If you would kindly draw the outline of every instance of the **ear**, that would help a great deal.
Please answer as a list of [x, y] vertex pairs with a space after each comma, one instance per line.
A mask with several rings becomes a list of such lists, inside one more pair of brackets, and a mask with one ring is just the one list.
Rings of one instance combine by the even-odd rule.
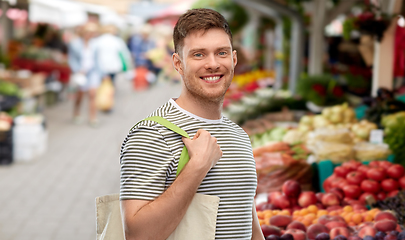
[[234, 67], [236, 67], [237, 63], [237, 54], [236, 50], [233, 50], [232, 59], [233, 57]]
[[181, 57], [176, 53], [173, 53], [172, 58], [173, 65], [177, 72], [181, 75], [183, 75], [183, 69]]

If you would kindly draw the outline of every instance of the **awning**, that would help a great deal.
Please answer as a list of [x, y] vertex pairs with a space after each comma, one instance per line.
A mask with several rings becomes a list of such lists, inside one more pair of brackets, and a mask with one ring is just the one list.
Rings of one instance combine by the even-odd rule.
[[56, 25], [61, 28], [65, 28], [74, 27], [86, 23], [88, 19], [86, 11], [84, 7], [76, 3], [71, 1], [61, 0], [30, 0], [29, 5], [29, 20], [32, 22], [45, 23], [52, 24]]

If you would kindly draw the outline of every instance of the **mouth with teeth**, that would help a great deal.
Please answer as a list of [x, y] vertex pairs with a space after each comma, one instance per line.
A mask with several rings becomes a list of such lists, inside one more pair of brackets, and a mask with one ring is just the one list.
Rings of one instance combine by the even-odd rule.
[[214, 75], [216, 76], [211, 76], [199, 77], [206, 82], [211, 83], [216, 83], [220, 81], [222, 79], [223, 75]]

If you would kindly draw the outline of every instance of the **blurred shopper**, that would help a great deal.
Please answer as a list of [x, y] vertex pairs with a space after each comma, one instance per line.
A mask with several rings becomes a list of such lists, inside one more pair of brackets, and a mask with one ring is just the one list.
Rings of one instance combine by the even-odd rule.
[[77, 124], [82, 122], [80, 114], [80, 108], [83, 100], [83, 96], [87, 93], [89, 98], [89, 124], [94, 127], [98, 125], [97, 112], [95, 101], [96, 91], [101, 81], [101, 75], [98, 69], [96, 58], [96, 51], [94, 37], [96, 35], [98, 28], [97, 24], [90, 22], [79, 28], [79, 36], [71, 41], [68, 46], [68, 60], [71, 71], [71, 79], [70, 79], [77, 88], [75, 93], [74, 102], [73, 121]]
[[116, 36], [117, 30], [114, 25], [106, 25], [101, 28], [101, 35], [97, 39], [97, 45], [96, 50], [98, 65], [103, 76], [104, 77], [109, 76], [114, 84], [117, 73], [123, 72], [127, 71], [132, 68], [131, 55], [128, 48], [126, 44], [120, 37]]
[[134, 86], [136, 90], [143, 90], [147, 88], [150, 82], [154, 81], [156, 77], [155, 73], [156, 69], [153, 65], [152, 61], [147, 57], [147, 52], [155, 48], [155, 42], [150, 38], [150, 34], [152, 30], [152, 28], [148, 23], [141, 28], [140, 34], [135, 34], [130, 38], [129, 43], [129, 48], [135, 63], [136, 68], [135, 71]]

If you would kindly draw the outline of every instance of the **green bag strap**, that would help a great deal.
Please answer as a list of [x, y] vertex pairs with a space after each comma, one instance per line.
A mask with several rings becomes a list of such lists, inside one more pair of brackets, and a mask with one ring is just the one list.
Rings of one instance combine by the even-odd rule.
[[[188, 134], [182, 129], [176, 125], [164, 118], [159, 116], [153, 116], [144, 119], [140, 121], [131, 128], [131, 130], [141, 122], [144, 121], [153, 121], [160, 124], [184, 137], [189, 138], [190, 138]], [[189, 155], [186, 146], [184, 146], [180, 157], [176, 174], [176, 178], [180, 173], [181, 171], [189, 160]]]

